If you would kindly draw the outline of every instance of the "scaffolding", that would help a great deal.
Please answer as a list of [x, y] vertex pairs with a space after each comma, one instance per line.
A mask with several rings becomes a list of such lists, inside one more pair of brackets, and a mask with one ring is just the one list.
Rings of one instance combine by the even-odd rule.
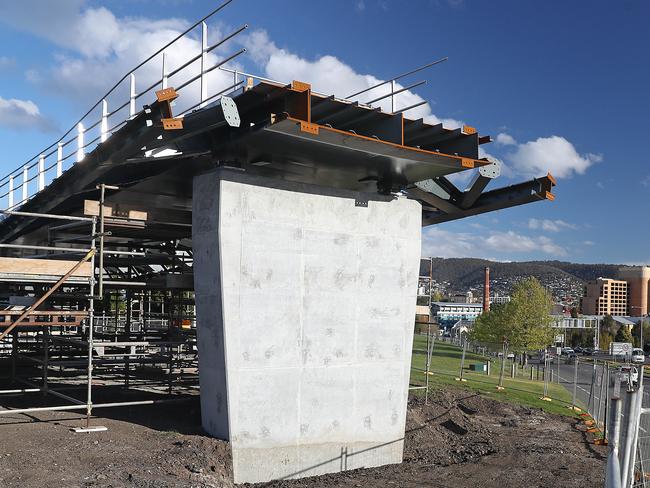
[[[418, 280], [418, 292], [416, 302], [415, 332], [421, 334], [425, 327], [427, 340], [426, 345], [426, 352], [425, 369], [421, 371], [425, 377], [424, 385], [411, 385], [408, 390], [424, 390], [425, 404], [428, 404], [431, 369], [431, 358], [437, 334], [437, 323], [431, 319], [431, 308], [433, 289], [433, 258], [422, 258], [420, 261], [420, 270]], [[427, 314], [421, 313], [419, 309], [426, 307]], [[435, 333], [432, 333], [432, 327], [435, 327]], [[426, 320], [422, 319], [426, 316]]]
[[[85, 411], [85, 425], [81, 431], [98, 429], [91, 426], [92, 410], [100, 408], [156, 404], [198, 394], [198, 372], [193, 291], [189, 289], [172, 289], [156, 287], [156, 275], [178, 270], [178, 262], [191, 271], [191, 258], [175, 249], [162, 265], [143, 265], [154, 253], [156, 263], [162, 263], [159, 251], [154, 251], [147, 240], [124, 239], [113, 229], [124, 228], [125, 219], [107, 218], [102, 211], [99, 216], [72, 216], [2, 211], [18, 217], [68, 221], [64, 224], [49, 226], [47, 245], [3, 245], [3, 252], [12, 254], [12, 270], [0, 275], [0, 362], [10, 374], [2, 380], [7, 384], [0, 392], [0, 406], [3, 398], [38, 393], [66, 402], [62, 404], [36, 406], [25, 396], [19, 408], [0, 408], [0, 415], [54, 411]], [[101, 395], [102, 391], [117, 389], [128, 398], [136, 391], [149, 398], [101, 402], [94, 401], [96, 394], [114, 399], [113, 395]], [[86, 261], [90, 263], [86, 273], [78, 273]], [[103, 190], [100, 205], [104, 205]], [[97, 294], [100, 282], [103, 289]]]

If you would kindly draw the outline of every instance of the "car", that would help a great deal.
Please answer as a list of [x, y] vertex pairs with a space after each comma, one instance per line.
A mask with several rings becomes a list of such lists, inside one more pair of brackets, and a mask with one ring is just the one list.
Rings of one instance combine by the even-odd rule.
[[565, 353], [566, 361], [569, 362], [573, 361], [577, 358], [577, 354], [576, 353], [572, 351], [572, 352]]
[[589, 347], [582, 349], [582, 354], [590, 356], [594, 354], [594, 349]]
[[578, 346], [574, 348], [575, 353], [577, 354], [581, 354], [583, 352], [583, 348], [580, 346]]
[[645, 361], [645, 357], [643, 349], [639, 348], [633, 348], [632, 351], [631, 362], [639, 364], [643, 364]]
[[575, 353], [573, 349], [569, 347], [565, 347], [563, 348], [562, 349], [562, 355], [567, 355], [574, 354], [575, 356]]
[[627, 365], [620, 366], [618, 371], [619, 373], [619, 378], [620, 382], [623, 382], [631, 384], [636, 384], [638, 381], [638, 370], [635, 366]]

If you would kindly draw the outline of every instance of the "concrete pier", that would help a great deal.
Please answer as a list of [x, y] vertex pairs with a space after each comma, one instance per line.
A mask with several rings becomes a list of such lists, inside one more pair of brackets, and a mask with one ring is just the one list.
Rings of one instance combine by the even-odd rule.
[[402, 456], [420, 254], [421, 208], [417, 202], [403, 198], [376, 196], [250, 176], [233, 170], [220, 170], [194, 178], [193, 209], [194, 270], [203, 428], [210, 434], [231, 442], [235, 483], [299, 477], [402, 462]]

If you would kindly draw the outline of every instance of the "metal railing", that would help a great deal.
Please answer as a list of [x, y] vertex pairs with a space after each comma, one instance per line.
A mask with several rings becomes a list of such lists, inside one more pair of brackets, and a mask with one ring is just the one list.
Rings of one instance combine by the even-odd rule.
[[[226, 94], [239, 88], [246, 79], [286, 86], [288, 83], [253, 74], [227, 65], [246, 52], [245, 48], [236, 49], [216, 55], [214, 53], [247, 29], [245, 24], [222, 37], [212, 45], [208, 43], [208, 21], [234, 0], [226, 0], [201, 19], [190, 26], [128, 72], [87, 110], [59, 139], [43, 149], [0, 179], [0, 208], [10, 210], [19, 208], [73, 165], [79, 163], [98, 145], [107, 141], [115, 130], [119, 129], [141, 112], [136, 108], [138, 100], [146, 96], [153, 98], [153, 91], [173, 85], [178, 93], [184, 90], [182, 99], [175, 101], [175, 113], [181, 117], [193, 110], [202, 108]], [[390, 112], [402, 113], [428, 103], [424, 101], [397, 110], [396, 102], [399, 94], [426, 83], [421, 81], [402, 88], [397, 81], [446, 61], [444, 57], [371, 86], [346, 97], [336, 99], [369, 107], [390, 97]], [[188, 40], [199, 44], [197, 53], [189, 57], [184, 57], [173, 70], [170, 66], [170, 53], [178, 54], [179, 49], [185, 55]], [[367, 97], [388, 85], [390, 90], [364, 103], [358, 99], [361, 95]]]
[[[207, 15], [192, 25], [128, 72], [114, 85], [56, 141], [40, 151], [17, 168], [0, 179], [0, 208], [15, 209], [20, 207], [70, 167], [79, 162], [99, 144], [107, 141], [112, 134], [140, 112], [136, 108], [138, 100], [147, 95], [153, 95], [153, 90], [166, 88], [173, 80], [179, 92], [185, 88], [185, 96], [189, 87], [195, 88], [198, 81], [199, 88], [184, 99], [183, 114], [195, 108], [201, 108], [218, 97], [238, 87], [241, 82], [228, 86], [224, 83], [218, 83], [211, 89], [208, 75], [246, 52], [245, 48], [238, 49], [217, 59], [210, 59], [209, 55], [248, 28], [246, 24], [229, 33], [213, 44], [208, 44], [208, 21], [234, 0], [226, 0]], [[178, 67], [170, 70], [168, 54], [188, 40], [197, 41], [196, 31], [200, 28], [200, 52], [182, 61]], [[161, 74], [152, 83], [151, 78], [154, 69]], [[144, 88], [139, 88], [138, 82], [139, 78]]]

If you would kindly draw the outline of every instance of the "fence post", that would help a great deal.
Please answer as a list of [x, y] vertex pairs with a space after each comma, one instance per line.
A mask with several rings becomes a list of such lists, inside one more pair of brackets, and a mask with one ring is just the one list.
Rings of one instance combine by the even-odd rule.
[[507, 346], [505, 341], [503, 344], [502, 351], [501, 366], [500, 370], [499, 383], [497, 387], [497, 389], [502, 390], [504, 389], [503, 383], [504, 377], [504, 372], [505, 364], [507, 353]]
[[161, 87], [162, 89], [166, 89], [168, 85], [168, 80], [167, 63], [166, 54], [164, 51], [162, 54], [162, 74]]
[[606, 389], [605, 400], [605, 409], [603, 423], [603, 439], [607, 440], [607, 434], [609, 421], [610, 409], [611, 409], [610, 404], [610, 387], [609, 389], [610, 381], [610, 371], [608, 367], [606, 374], [606, 385], [607, 385]]
[[38, 167], [38, 191], [40, 191], [44, 189], [45, 185], [45, 156], [46, 155], [42, 154], [39, 156]]
[[486, 375], [489, 376], [490, 376], [491, 372], [491, 360], [489, 359], [487, 360]]
[[640, 423], [640, 419], [642, 412], [644, 387], [643, 386], [643, 366], [640, 366], [638, 388], [635, 394], [634, 414], [630, 420], [634, 423], [633, 432], [633, 438], [631, 443], [629, 467], [627, 473], [627, 483], [631, 485], [635, 482], [634, 471], [636, 460], [637, 451], [639, 450], [638, 441]]
[[560, 384], [560, 356], [557, 356], [557, 383]]
[[26, 164], [23, 168], [22, 181], [22, 199], [21, 203], [27, 202], [26, 201], [28, 197], [28, 167]]
[[606, 469], [606, 488], [621, 488], [621, 474], [619, 462], [619, 441], [621, 414], [621, 408], [619, 395], [620, 385], [615, 381], [615, 390], [611, 401], [612, 403], [611, 408], [612, 412], [611, 425], [611, 431]]
[[580, 409], [576, 406], [577, 388], [578, 366], [578, 358], [576, 355], [574, 362], [574, 372], [573, 385], [572, 404], [571, 409], [575, 411]]
[[[592, 376], [589, 394], [587, 404], [587, 412], [593, 415], [595, 408], [595, 401], [594, 396], [595, 388], [597, 360], [594, 360], [593, 365], [592, 372]], [[591, 404], [593, 400], [593, 405]]]
[[516, 370], [516, 366], [514, 362], [511, 365], [511, 378], [515, 378]]
[[548, 381], [551, 371], [552, 373], [552, 368], [548, 367], [550, 362], [548, 357], [546, 354], [545, 357], [544, 372], [543, 376], [544, 380], [543, 400], [550, 400], [548, 396]]
[[104, 99], [102, 102], [102, 113], [100, 129], [100, 142], [104, 142], [108, 139], [108, 102]]
[[603, 402], [606, 390], [606, 386], [605, 375], [608, 368], [608, 364], [609, 363], [605, 362], [601, 373], [600, 386], [600, 390], [598, 406], [598, 415], [597, 422], [602, 422], [602, 409], [604, 401]]
[[462, 382], [466, 381], [463, 377], [464, 369], [465, 357], [467, 345], [467, 344], [466, 340], [463, 344], [463, 348], [462, 353], [460, 368], [459, 377], [454, 379]]
[[76, 158], [77, 162], [83, 161], [84, 157], [84, 126], [80, 121], [77, 126], [77, 154]]
[[8, 199], [8, 208], [11, 209], [14, 205], [14, 179], [13, 175], [10, 175], [9, 178]]
[[56, 172], [56, 176], [57, 178], [61, 176], [62, 172], [63, 152], [63, 145], [60, 141], [57, 145], [57, 159]]
[[427, 353], [425, 379], [425, 405], [429, 404], [428, 403], [429, 382], [431, 358], [435, 340], [435, 337], [431, 337], [431, 324], [427, 324]]
[[130, 73], [130, 88], [129, 111], [129, 118], [134, 118], [136, 111], [136, 78], [134, 73]]
[[533, 381], [534, 377], [534, 370], [531, 364], [530, 371], [530, 380]]

